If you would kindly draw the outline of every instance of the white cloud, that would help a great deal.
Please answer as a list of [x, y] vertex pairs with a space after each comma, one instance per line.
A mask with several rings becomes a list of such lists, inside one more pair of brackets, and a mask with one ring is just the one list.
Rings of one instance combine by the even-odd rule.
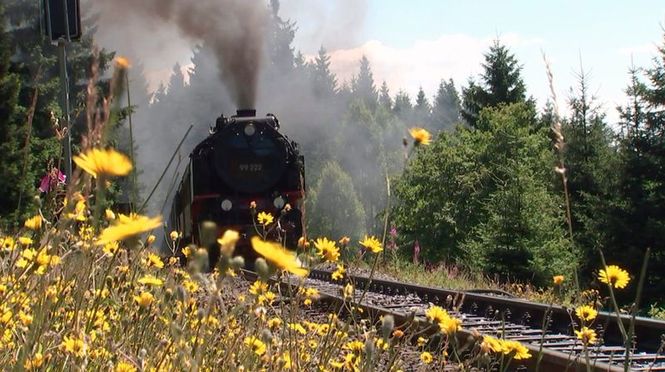
[[[358, 71], [360, 58], [364, 55], [369, 59], [377, 86], [385, 80], [393, 95], [404, 88], [413, 98], [421, 85], [429, 97], [434, 95], [441, 79], [453, 78], [458, 86], [466, 84], [468, 78], [477, 76], [482, 70], [483, 55], [497, 37], [491, 36], [481, 38], [463, 34], [445, 34], [434, 40], [419, 40], [404, 48], [397, 48], [376, 40], [369, 41], [356, 48], [334, 50], [330, 52], [332, 71], [337, 75], [339, 80], [349, 82]], [[544, 42], [540, 39], [523, 37], [517, 34], [511, 33], [500, 36], [501, 42], [512, 49], [522, 47], [536, 47]], [[310, 59], [316, 57], [311, 54]]]

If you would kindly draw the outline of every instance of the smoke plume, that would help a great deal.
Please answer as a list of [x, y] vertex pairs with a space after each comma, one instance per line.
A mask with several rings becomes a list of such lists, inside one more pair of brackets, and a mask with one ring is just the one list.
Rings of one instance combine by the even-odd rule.
[[204, 44], [214, 52], [221, 80], [225, 82], [238, 108], [253, 108], [256, 100], [258, 79], [264, 42], [263, 38], [267, 21], [267, 8], [262, 0], [143, 0], [139, 1], [129, 0], [101, 0], [97, 2], [102, 6], [105, 17], [110, 15], [119, 20], [118, 24], [124, 24], [124, 17], [138, 16], [146, 23], [160, 22], [176, 25], [181, 34], [195, 43]]

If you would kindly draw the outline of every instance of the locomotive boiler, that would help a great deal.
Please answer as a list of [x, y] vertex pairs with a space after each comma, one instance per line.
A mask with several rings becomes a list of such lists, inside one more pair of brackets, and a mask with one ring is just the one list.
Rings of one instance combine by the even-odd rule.
[[[288, 139], [280, 130], [279, 120], [272, 114], [258, 117], [255, 110], [238, 110], [236, 115], [227, 118], [222, 115], [211, 129], [211, 134], [196, 146], [190, 155], [188, 165], [174, 197], [170, 218], [171, 229], [182, 232], [181, 248], [190, 243], [199, 244], [199, 233], [203, 222], [212, 221], [217, 224], [220, 236], [227, 228], [239, 231], [241, 238], [236, 247], [236, 254], [242, 255], [248, 264], [253, 263], [256, 256], [250, 246], [249, 239], [259, 231], [270, 239], [278, 240], [294, 250], [298, 240], [303, 234], [303, 204], [305, 193], [305, 175], [304, 158], [300, 153], [297, 143]], [[255, 215], [257, 211], [270, 212], [276, 220], [263, 231], [263, 227], [256, 224]], [[217, 262], [219, 251], [214, 249], [209, 251], [211, 264]]]

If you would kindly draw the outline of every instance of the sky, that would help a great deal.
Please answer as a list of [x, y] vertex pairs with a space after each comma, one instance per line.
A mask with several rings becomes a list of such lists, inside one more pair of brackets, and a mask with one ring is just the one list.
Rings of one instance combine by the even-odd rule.
[[[647, 0], [624, 1], [614, 0], [561, 0], [557, 1], [503, 0], [448, 1], [440, 0], [281, 0], [280, 14], [298, 25], [294, 47], [311, 60], [322, 45], [331, 55], [333, 71], [341, 82], [350, 80], [357, 72], [360, 58], [365, 54], [370, 61], [377, 87], [385, 80], [393, 95], [403, 88], [413, 99], [421, 86], [431, 101], [441, 79], [453, 79], [459, 89], [467, 83], [469, 78], [476, 78], [482, 70], [483, 55], [497, 38], [515, 54], [523, 69], [522, 73], [529, 94], [533, 96], [541, 107], [550, 95], [543, 59], [545, 53], [554, 74], [554, 83], [560, 105], [565, 104], [570, 87], [576, 84], [576, 75], [582, 67], [590, 78], [589, 86], [611, 123], [619, 120], [615, 108], [626, 101], [624, 91], [628, 81], [628, 70], [632, 63], [638, 67], [649, 67], [665, 34], [665, 1]], [[185, 65], [190, 63], [191, 53], [186, 42], [178, 40], [177, 31], [160, 29], [154, 32], [154, 42], [140, 46], [142, 52], [155, 58], [143, 60], [152, 88], [166, 79], [175, 61]], [[122, 53], [133, 47], [125, 41], [133, 39], [119, 35], [123, 31], [102, 25], [98, 34], [101, 44]]]
[[[309, 18], [303, 4], [323, 3], [323, 0], [282, 0], [284, 14], [298, 23], [295, 45], [307, 55], [314, 55], [322, 43], [332, 53], [333, 69], [343, 80], [349, 80], [357, 71], [359, 58], [364, 54], [369, 58], [378, 85], [385, 79], [393, 94], [400, 89], [406, 90], [413, 98], [421, 85], [429, 98], [434, 95], [440, 79], [453, 78], [459, 88], [482, 71], [483, 54], [497, 37], [514, 52], [523, 69], [523, 76], [529, 93], [542, 105], [550, 96], [543, 58], [545, 53], [554, 74], [554, 83], [560, 105], [564, 104], [581, 68], [589, 75], [590, 88], [610, 121], [619, 120], [615, 108], [626, 101], [624, 91], [628, 81], [628, 70], [632, 63], [639, 67], [649, 67], [657, 53], [657, 46], [662, 45], [665, 21], [665, 1], [647, 0], [630, 1], [598, 0], [529, 1], [525, 0], [484, 1], [400, 0], [368, 0], [359, 12], [364, 15], [364, 23], [333, 45], [326, 45], [326, 26], [321, 27], [322, 19]], [[324, 26], [334, 21], [324, 18]]]

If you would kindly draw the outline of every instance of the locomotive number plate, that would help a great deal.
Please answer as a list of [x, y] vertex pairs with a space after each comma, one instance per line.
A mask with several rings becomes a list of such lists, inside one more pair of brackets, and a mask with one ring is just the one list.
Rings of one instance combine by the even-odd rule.
[[238, 165], [238, 169], [243, 172], [261, 172], [263, 169], [263, 165], [260, 163], [249, 163], [247, 164], [240, 164]]

